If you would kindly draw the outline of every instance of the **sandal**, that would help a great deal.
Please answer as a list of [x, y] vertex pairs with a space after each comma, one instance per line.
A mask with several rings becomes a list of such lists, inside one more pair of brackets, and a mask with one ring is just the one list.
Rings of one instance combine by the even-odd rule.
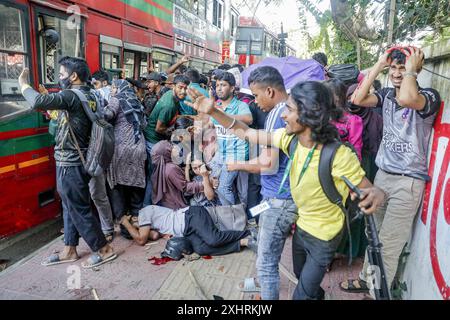
[[340, 285], [340, 289], [343, 291], [351, 293], [365, 293], [369, 292], [369, 288], [367, 286], [367, 282], [360, 279], [349, 279], [349, 280], [341, 282]]
[[245, 282], [240, 282], [238, 286], [240, 291], [243, 292], [261, 292], [261, 290], [260, 286], [257, 286], [255, 278], [247, 278], [243, 281]]
[[115, 253], [108, 257], [104, 259], [98, 253], [94, 253], [83, 263], [81, 264], [83, 268], [87, 268], [85, 269], [96, 267], [108, 262], [109, 262], [117, 258], [117, 254]]
[[111, 243], [113, 241], [114, 237], [114, 233], [107, 233], [109, 234], [105, 234], [105, 238], [108, 243]]
[[66, 263], [74, 262], [78, 260], [79, 258], [79, 257], [72, 259], [62, 259], [58, 256], [60, 255], [56, 253], [51, 255], [48, 258], [40, 263], [43, 266], [49, 266]]

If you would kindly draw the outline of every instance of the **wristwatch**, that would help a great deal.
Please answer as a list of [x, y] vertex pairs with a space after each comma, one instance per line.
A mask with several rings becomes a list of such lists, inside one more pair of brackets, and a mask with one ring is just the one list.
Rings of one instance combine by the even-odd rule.
[[408, 76], [412, 76], [416, 78], [418, 77], [418, 73], [416, 72], [404, 72], [403, 75], [403, 77]]

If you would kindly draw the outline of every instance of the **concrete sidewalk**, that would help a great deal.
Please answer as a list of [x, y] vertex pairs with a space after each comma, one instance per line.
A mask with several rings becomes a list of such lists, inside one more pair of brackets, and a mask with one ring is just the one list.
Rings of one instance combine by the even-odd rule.
[[[176, 268], [180, 269], [184, 261], [172, 261], [164, 265], [156, 266], [147, 260], [152, 256], [158, 256], [164, 250], [166, 240], [161, 239], [150, 246], [142, 247], [117, 235], [112, 245], [119, 254], [118, 258], [112, 262], [101, 266], [96, 270], [81, 268], [81, 262], [89, 257], [90, 251], [82, 240], [78, 251], [81, 259], [74, 263], [45, 267], [40, 264], [49, 255], [63, 247], [62, 236], [0, 273], [0, 299], [8, 300], [29, 299], [38, 300], [45, 299], [68, 300], [95, 300], [97, 295], [100, 300], [118, 299], [131, 300], [174, 299], [212, 299], [210, 292], [223, 298], [244, 299], [256, 299], [256, 294], [234, 292], [240, 279], [245, 277], [257, 275], [254, 265], [254, 253], [245, 250], [239, 253], [200, 261], [191, 265], [200, 288], [196, 291], [188, 290], [171, 294], [174, 282], [179, 281], [179, 288], [188, 288], [188, 285], [182, 285], [182, 280], [176, 280]], [[339, 282], [351, 277], [357, 276], [362, 264], [361, 259], [357, 259], [351, 267], [347, 267], [347, 260], [339, 260], [334, 263], [331, 271], [325, 276], [322, 286], [326, 292], [326, 299], [338, 300], [347, 299], [364, 299], [364, 294], [346, 294], [339, 289]], [[287, 300], [291, 298], [295, 285], [281, 272], [280, 299]], [[291, 240], [287, 240], [281, 263], [292, 274]], [[217, 285], [201, 288], [203, 284], [212, 282], [205, 277], [217, 278]], [[199, 295], [198, 291], [206, 293]]]

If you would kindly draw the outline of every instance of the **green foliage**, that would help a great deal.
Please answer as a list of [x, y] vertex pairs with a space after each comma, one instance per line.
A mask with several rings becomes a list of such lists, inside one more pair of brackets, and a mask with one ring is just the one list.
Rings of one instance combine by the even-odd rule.
[[434, 37], [438, 38], [443, 36], [444, 30], [450, 26], [450, 2], [447, 0], [396, 0], [396, 17], [394, 27], [394, 38], [397, 40], [409, 40], [413, 38], [418, 30], [422, 30], [426, 28], [434, 31]]

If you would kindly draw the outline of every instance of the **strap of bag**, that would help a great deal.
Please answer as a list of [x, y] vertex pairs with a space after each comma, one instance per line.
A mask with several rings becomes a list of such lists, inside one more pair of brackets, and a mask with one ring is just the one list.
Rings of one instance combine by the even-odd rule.
[[67, 123], [69, 128], [69, 132], [72, 138], [76, 148], [79, 154], [81, 160], [84, 167], [86, 167], [86, 162], [84, 157], [82, 153], [77, 140], [74, 133], [72, 128], [70, 124], [70, 120], [69, 115], [67, 111], [65, 111], [65, 115], [67, 120]]
[[[89, 105], [89, 103], [85, 95], [81, 90], [77, 89], [67, 89], [75, 93], [79, 99], [84, 110], [86, 114], [91, 121], [91, 122], [95, 122], [98, 118], [98, 117], [92, 110]], [[94, 96], [96, 100], [97, 108], [100, 108], [100, 104], [98, 99], [96, 95], [94, 93]]]
[[334, 180], [332, 176], [332, 167], [335, 155], [338, 149], [342, 144], [342, 143], [335, 141], [330, 143], [324, 144], [321, 151], [319, 162], [319, 181], [322, 189], [330, 202], [336, 205], [341, 209], [345, 216], [347, 230], [348, 234], [349, 246], [349, 266], [352, 262], [352, 238], [350, 228], [350, 219], [349, 214], [343, 203], [341, 194], [338, 191], [335, 185]]
[[[91, 121], [91, 122], [95, 122], [98, 118], [89, 106], [89, 103], [84, 93], [78, 89], [67, 89], [70, 90], [76, 94], [80, 101], [85, 113], [87, 116]], [[86, 161], [80, 148], [77, 140], [72, 128], [70, 124], [70, 120], [69, 115], [67, 111], [65, 111], [65, 115], [67, 120], [68, 125], [70, 134], [72, 138], [76, 148], [78, 152], [83, 165], [86, 169]], [[96, 96], [94, 95], [96, 98], [97, 107], [101, 107], [100, 106], [99, 102]]]

